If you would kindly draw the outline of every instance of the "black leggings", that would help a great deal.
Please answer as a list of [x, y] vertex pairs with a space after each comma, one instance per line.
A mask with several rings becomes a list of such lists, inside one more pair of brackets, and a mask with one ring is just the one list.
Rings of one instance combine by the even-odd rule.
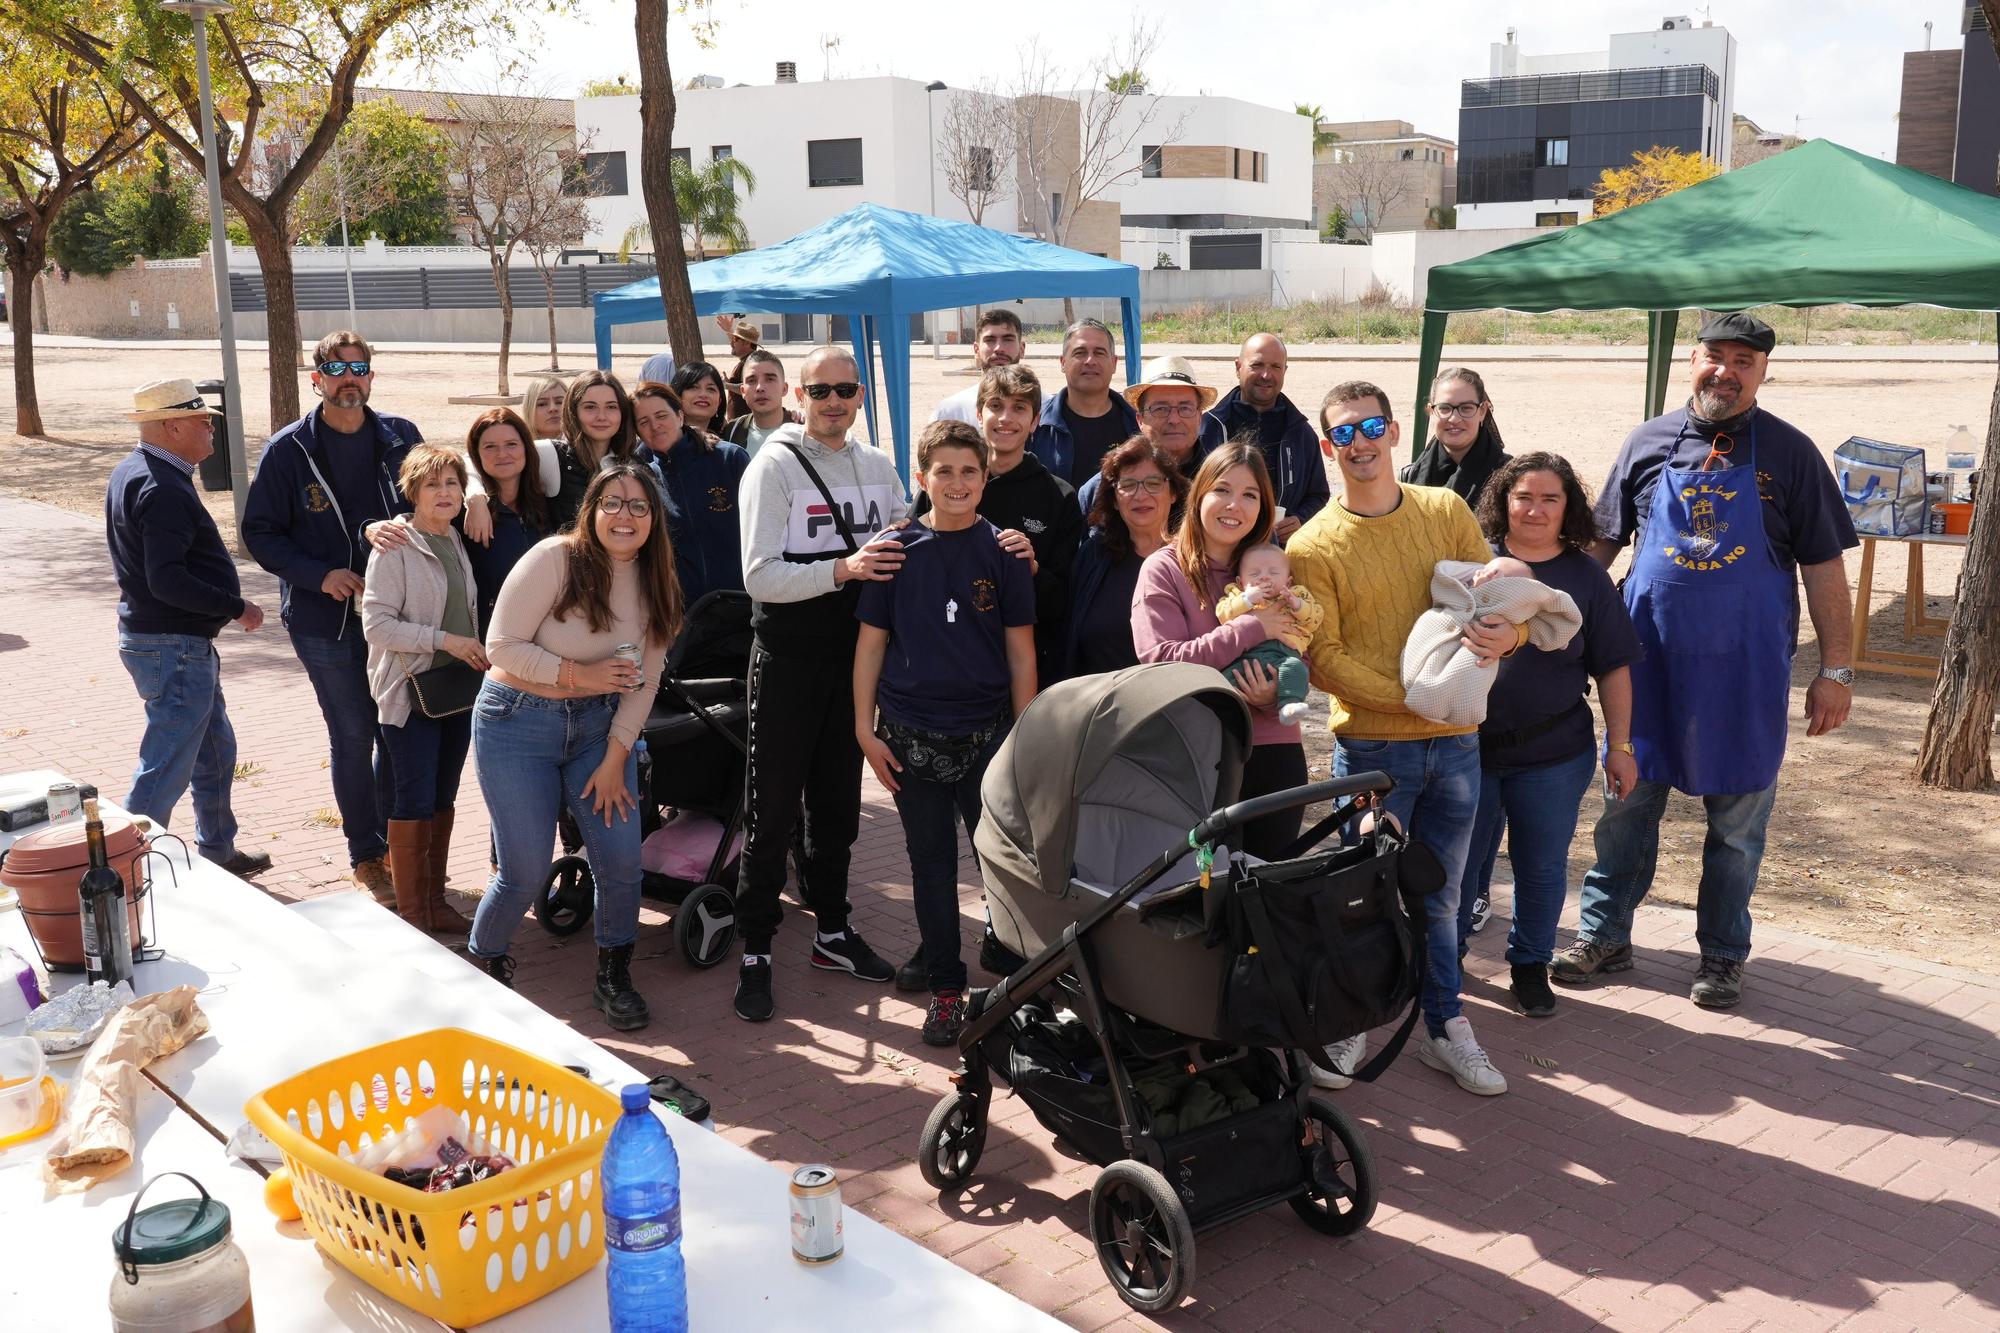
[[[1253, 746], [1244, 767], [1239, 799], [1246, 799], [1304, 785], [1308, 774], [1302, 743], [1296, 741]], [[1242, 828], [1239, 838], [1244, 852], [1268, 860], [1275, 860], [1300, 835], [1305, 807], [1299, 807], [1251, 821]]]

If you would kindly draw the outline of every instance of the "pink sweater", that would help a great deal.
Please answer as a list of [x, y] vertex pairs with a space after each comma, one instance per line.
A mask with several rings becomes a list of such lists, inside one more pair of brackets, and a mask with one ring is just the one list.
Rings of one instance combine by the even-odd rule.
[[[1226, 624], [1219, 623], [1213, 608], [1220, 601], [1231, 578], [1228, 567], [1211, 562], [1208, 573], [1209, 606], [1202, 606], [1179, 566], [1171, 544], [1149, 555], [1142, 564], [1133, 598], [1133, 643], [1141, 663], [1176, 661], [1206, 665], [1225, 672], [1245, 653], [1268, 639], [1262, 623], [1251, 615]], [[1298, 744], [1302, 740], [1299, 726], [1278, 722], [1275, 707], [1252, 709], [1253, 745]]]

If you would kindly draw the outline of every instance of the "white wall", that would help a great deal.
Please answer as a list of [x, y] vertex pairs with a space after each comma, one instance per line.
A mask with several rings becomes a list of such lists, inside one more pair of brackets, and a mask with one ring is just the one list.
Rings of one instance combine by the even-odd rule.
[[1480, 204], [1459, 204], [1456, 213], [1458, 231], [1467, 231], [1500, 228], [1535, 228], [1537, 213], [1577, 213], [1579, 223], [1588, 220], [1593, 214], [1593, 202], [1588, 199], [1550, 199], [1546, 200], [1508, 201]]
[[1348, 302], [1364, 296], [1373, 284], [1373, 252], [1369, 245], [1324, 244], [1311, 237], [1306, 239], [1280, 241], [1271, 247], [1273, 304], [1286, 305], [1315, 301]]
[[1402, 304], [1421, 307], [1427, 295], [1429, 273], [1432, 268], [1474, 257], [1533, 237], [1547, 234], [1547, 229], [1529, 227], [1513, 229], [1418, 231], [1377, 233], [1371, 246], [1374, 277], [1389, 291], [1393, 299]]
[[[1308, 226], [1312, 217], [1312, 122], [1292, 111], [1225, 97], [1164, 96], [1129, 99], [1113, 132], [1121, 140], [1138, 119], [1149, 112], [1154, 119], [1134, 138], [1130, 151], [1114, 161], [1113, 169], [1131, 171], [1099, 197], [1118, 203], [1125, 215], [1218, 213], [1281, 219]], [[1265, 152], [1267, 158], [1265, 182], [1208, 178], [1145, 178], [1140, 171], [1140, 147], [1161, 142], [1178, 125], [1173, 144], [1185, 146], [1220, 146]]]

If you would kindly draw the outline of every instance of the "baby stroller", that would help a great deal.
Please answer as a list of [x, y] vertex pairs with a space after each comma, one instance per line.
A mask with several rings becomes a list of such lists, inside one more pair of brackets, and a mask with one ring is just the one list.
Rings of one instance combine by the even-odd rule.
[[[994, 989], [970, 996], [959, 1072], [924, 1127], [917, 1161], [926, 1180], [942, 1191], [968, 1181], [984, 1148], [993, 1081], [1009, 1085], [1066, 1148], [1103, 1167], [1091, 1190], [1088, 1226], [1103, 1269], [1128, 1305], [1150, 1313], [1173, 1308], [1190, 1290], [1195, 1272], [1194, 1233], [1284, 1200], [1313, 1229], [1339, 1236], [1365, 1227], [1377, 1203], [1373, 1163], [1359, 1128], [1338, 1106], [1313, 1094], [1306, 1052], [1408, 1013], [1394, 1039], [1358, 1076], [1370, 1080], [1393, 1059], [1413, 1025], [1424, 959], [1423, 898], [1443, 882], [1435, 859], [1385, 825], [1350, 847], [1310, 850], [1392, 786], [1381, 772], [1325, 781], [1232, 804], [1251, 743], [1248, 709], [1217, 671], [1186, 664], [1156, 664], [1057, 684], [1026, 709], [987, 770], [976, 846], [998, 940], [1028, 961]], [[1337, 807], [1275, 863], [1229, 853], [1226, 841], [1249, 819], [1331, 800]]]
[[[735, 937], [733, 894], [737, 863], [736, 844], [745, 814], [747, 753], [747, 689], [751, 601], [742, 591], [716, 590], [702, 596], [689, 610], [681, 632], [669, 650], [655, 703], [644, 728], [637, 792], [642, 837], [650, 837], [662, 824], [661, 810], [702, 815], [720, 823], [722, 832], [703, 875], [695, 880], [648, 871], [641, 880], [644, 895], [676, 906], [672, 928], [677, 949], [691, 966], [706, 969], [722, 961]], [[534, 905], [537, 918], [549, 933], [564, 937], [583, 929], [594, 909], [594, 875], [581, 849], [581, 833], [566, 807], [558, 824], [564, 854], [553, 863]]]

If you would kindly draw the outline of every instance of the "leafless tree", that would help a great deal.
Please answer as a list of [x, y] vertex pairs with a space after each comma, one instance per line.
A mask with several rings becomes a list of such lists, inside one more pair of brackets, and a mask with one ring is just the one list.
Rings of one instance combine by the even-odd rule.
[[579, 135], [574, 146], [557, 152], [557, 174], [538, 177], [527, 191], [520, 233], [521, 244], [544, 283], [550, 357], [547, 370], [559, 370], [555, 283], [554, 274], [564, 248], [582, 243], [590, 227], [589, 205], [581, 195], [563, 188], [565, 182], [583, 180], [583, 156], [591, 146], [590, 134]]
[[963, 204], [974, 223], [981, 225], [988, 205], [1010, 192], [1005, 183], [1013, 173], [1017, 136], [1013, 101], [987, 83], [976, 88], [949, 93], [947, 105], [938, 127], [937, 152], [948, 192]]
[[1417, 181], [1420, 168], [1397, 158], [1395, 150], [1379, 146], [1363, 145], [1344, 150], [1344, 160], [1337, 160], [1331, 200], [1349, 217], [1349, 232], [1369, 241], [1388, 215], [1406, 198]]

